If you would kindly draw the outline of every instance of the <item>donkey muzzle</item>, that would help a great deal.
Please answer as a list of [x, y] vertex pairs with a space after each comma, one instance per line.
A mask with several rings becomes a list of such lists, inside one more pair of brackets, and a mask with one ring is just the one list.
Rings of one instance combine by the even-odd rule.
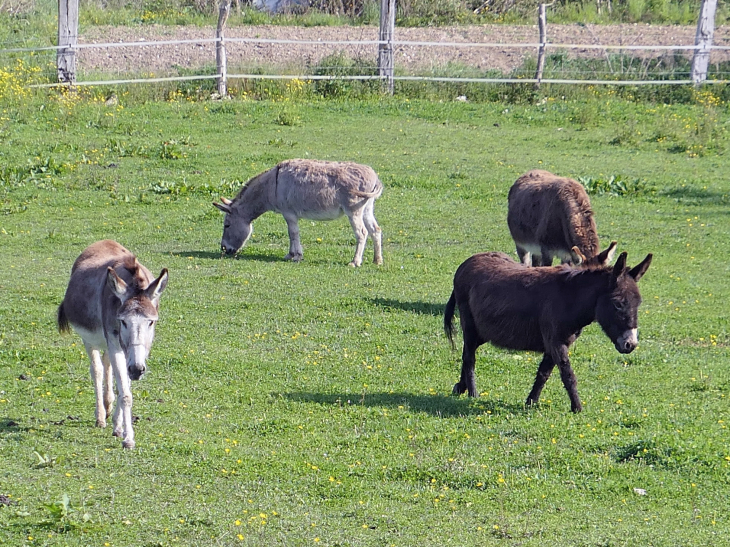
[[228, 256], [232, 256], [236, 254], [236, 250], [232, 248], [228, 248], [224, 245], [221, 245], [221, 251], [223, 255]]
[[620, 353], [625, 354], [631, 353], [636, 347], [638, 344], [638, 329], [631, 329], [626, 331], [614, 342], [616, 348]]
[[138, 380], [143, 376], [146, 371], [146, 360], [149, 350], [144, 344], [133, 344], [127, 354], [127, 369], [128, 375], [131, 380]]
[[130, 380], [138, 380], [145, 374], [146, 370], [146, 366], [143, 364], [137, 365], [128, 366], [127, 370]]

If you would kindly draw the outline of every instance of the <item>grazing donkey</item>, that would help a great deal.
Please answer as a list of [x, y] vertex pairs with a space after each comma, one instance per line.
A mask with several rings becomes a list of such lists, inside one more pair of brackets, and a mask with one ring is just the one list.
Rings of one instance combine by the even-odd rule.
[[578, 337], [584, 327], [597, 320], [620, 353], [630, 353], [637, 346], [637, 315], [641, 298], [637, 283], [647, 270], [652, 260], [651, 253], [633, 269], [626, 268], [626, 252], [622, 253], [614, 266], [593, 266], [574, 268], [566, 265], [530, 268], [513, 260], [505, 253], [489, 252], [474, 255], [461, 264], [455, 274], [453, 291], [445, 309], [444, 324], [446, 333], [453, 347], [453, 318], [457, 305], [464, 339], [461, 376], [453, 391], [457, 395], [466, 392], [473, 397], [478, 395], [475, 379], [475, 352], [478, 347], [487, 342], [502, 348], [544, 352], [533, 387], [526, 401], [527, 406], [537, 403], [541, 392], [553, 369], [557, 364], [574, 413], [582, 410], [576, 379], [568, 358], [568, 348]]
[[577, 181], [557, 176], [544, 170], [533, 170], [518, 178], [509, 191], [508, 200], [508, 226], [516, 245], [517, 253], [522, 263], [529, 266], [551, 266], [555, 255], [564, 263], [580, 264], [585, 258], [585, 265], [608, 265], [613, 258], [616, 242], [612, 243], [607, 252], [599, 253], [599, 241], [589, 198], [584, 188]]
[[226, 255], [235, 255], [244, 244], [252, 232], [252, 221], [268, 211], [274, 211], [283, 215], [287, 223], [290, 241], [290, 250], [284, 259], [299, 262], [303, 257], [303, 250], [300, 242], [298, 222], [300, 218], [316, 220], [332, 220], [347, 214], [357, 241], [355, 254], [350, 266], [361, 266], [368, 233], [374, 242], [374, 263], [382, 264], [382, 237], [381, 230], [374, 216], [374, 201], [382, 194], [383, 186], [373, 169], [367, 166], [348, 162], [334, 162], [300, 159], [294, 159], [281, 162], [273, 168], [249, 180], [232, 201], [221, 197], [221, 203], [213, 202], [214, 206], [226, 213], [221, 248]]
[[81, 336], [91, 363], [90, 370], [96, 396], [96, 427], [105, 427], [115, 399], [112, 384], [113, 373], [119, 398], [113, 416], [113, 435], [123, 438], [123, 448], [133, 448], [135, 444], [132, 423], [132, 396], [130, 380], [137, 380], [146, 372], [146, 362], [154, 336], [155, 324], [158, 319], [159, 300], [168, 280], [168, 271], [164, 268], [156, 280], [132, 253], [115, 241], [104, 240], [95, 243], [86, 248], [73, 264], [70, 280], [63, 300], [58, 309], [57, 323], [60, 332], [69, 332], [71, 327]]

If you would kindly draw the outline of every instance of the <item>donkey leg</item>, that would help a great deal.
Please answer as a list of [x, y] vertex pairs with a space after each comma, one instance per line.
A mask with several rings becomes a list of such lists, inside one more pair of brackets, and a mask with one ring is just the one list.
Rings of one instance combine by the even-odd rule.
[[[544, 266], [552, 266], [553, 260], [553, 256], [549, 251], [548, 249], [543, 247], [542, 249], [541, 247], [541, 265]], [[533, 257], [533, 261], [534, 263], [534, 259]]]
[[107, 419], [112, 415], [114, 402], [115, 402], [114, 383], [114, 378], [111, 364], [107, 350], [102, 356], [102, 362], [104, 366], [104, 395], [103, 400]]
[[553, 358], [559, 368], [563, 384], [567, 392], [571, 402], [571, 410], [576, 413], [582, 411], [582, 406], [577, 389], [577, 380], [569, 361], [567, 345], [562, 345], [552, 350]]
[[131, 389], [131, 384], [126, 366], [126, 359], [124, 353], [120, 348], [112, 352], [110, 347], [110, 357], [117, 387], [118, 397], [114, 415], [114, 428], [113, 435], [123, 439], [122, 448], [134, 448], [135, 444], [133, 427], [132, 426], [132, 409], [133, 399]]
[[461, 374], [459, 382], [453, 387], [453, 395], [459, 395], [467, 391], [469, 397], [478, 397], [478, 393], [475, 378], [475, 354], [479, 344], [470, 310], [460, 310], [460, 319], [464, 341], [463, 345]]
[[530, 406], [538, 402], [543, 388], [546, 382], [549, 378], [553, 370], [555, 365], [549, 353], [545, 353], [541, 362], [538, 368], [534, 384], [531, 391], [526, 400], [526, 405]]
[[356, 240], [356, 248], [354, 258], [349, 264], [350, 266], [359, 267], [362, 263], [362, 259], [367, 239], [368, 232], [363, 221], [363, 213], [362, 209], [350, 212], [348, 215]]
[[374, 247], [374, 263], [379, 265], [383, 264], [382, 247], [382, 232], [374, 216], [374, 198], [371, 198], [365, 207], [363, 219], [365, 226], [373, 241]]
[[104, 366], [102, 362], [101, 354], [100, 350], [90, 345], [85, 342], [85, 347], [90, 360], [90, 373], [94, 387], [96, 406], [95, 414], [96, 422], [96, 427], [102, 428], [106, 427], [106, 420], [107, 414], [104, 406], [103, 395], [103, 390]]
[[298, 223], [298, 218], [295, 216], [291, 216], [285, 215], [284, 217], [287, 223], [290, 245], [289, 253], [285, 256], [285, 260], [291, 260], [295, 262], [300, 262], [303, 258], [303, 249], [301, 245], [299, 228]]
[[532, 266], [532, 254], [520, 246], [516, 246], [516, 251], [519, 259], [522, 264], [526, 266]]

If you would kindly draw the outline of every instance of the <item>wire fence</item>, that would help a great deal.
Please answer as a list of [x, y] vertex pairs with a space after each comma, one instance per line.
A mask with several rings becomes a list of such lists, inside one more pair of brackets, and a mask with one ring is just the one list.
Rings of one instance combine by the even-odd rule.
[[[228, 37], [223, 41], [228, 52], [229, 80], [245, 79], [260, 80], [380, 80], [375, 60], [381, 41], [368, 39], [318, 39], [296, 38]], [[548, 64], [540, 83], [547, 84], [618, 85], [684, 85], [693, 83], [689, 76], [691, 57], [698, 46], [680, 44], [664, 45], [573, 43], [546, 42]], [[80, 68], [75, 86], [87, 86], [133, 84], [182, 81], [213, 80], [220, 77], [215, 67], [215, 48], [220, 39], [198, 37], [189, 39], [118, 41], [79, 43], [74, 46]], [[398, 40], [391, 41], [396, 53], [396, 81], [450, 82], [495, 84], [536, 83], [533, 62], [540, 44], [536, 42], [457, 41], [445, 39], [440, 41]], [[21, 56], [42, 59], [43, 70], [32, 87], [48, 87], [62, 85], [55, 81], [54, 61], [58, 46], [14, 47], [0, 49], [0, 59]], [[730, 82], [730, 45], [717, 44], [711, 47], [711, 68], [707, 84], [725, 84]]]

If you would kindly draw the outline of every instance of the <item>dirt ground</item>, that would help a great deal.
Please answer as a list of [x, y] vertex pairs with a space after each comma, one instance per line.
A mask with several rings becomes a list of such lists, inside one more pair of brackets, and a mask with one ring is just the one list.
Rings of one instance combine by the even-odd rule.
[[[85, 30], [79, 38], [79, 44], [113, 44], [158, 41], [190, 40], [190, 43], [131, 46], [110, 46], [80, 49], [78, 57], [79, 72], [101, 71], [119, 74], [141, 73], [158, 75], [177, 74], [179, 68], [192, 69], [215, 65], [214, 27], [186, 27], [152, 26], [134, 27], [96, 27]], [[538, 37], [537, 25], [481, 25], [426, 28], [396, 28], [395, 41], [499, 44], [495, 47], [466, 47], [395, 45], [395, 66], [421, 70], [435, 69], [451, 62], [483, 69], [497, 69], [509, 71], [521, 65], [525, 57], [535, 56]], [[377, 44], [358, 44], [350, 45], [317, 43], [328, 41], [375, 41], [378, 35], [378, 27], [286, 27], [269, 25], [236, 27], [226, 29], [225, 39], [305, 40], [312, 43], [239, 43], [230, 41], [226, 44], [229, 72], [242, 71], [262, 66], [303, 67], [314, 65], [322, 58], [336, 52], [344, 52], [349, 56], [377, 60]], [[608, 45], [694, 45], [695, 27], [625, 24], [609, 26], [589, 25], [549, 25], [548, 42], [554, 44]], [[715, 29], [715, 45], [730, 46], [730, 26]], [[571, 55], [590, 57], [607, 55], [605, 49], [571, 49]], [[730, 58], [730, 51], [713, 52], [712, 63]], [[659, 50], [635, 54], [658, 56], [666, 51]]]

